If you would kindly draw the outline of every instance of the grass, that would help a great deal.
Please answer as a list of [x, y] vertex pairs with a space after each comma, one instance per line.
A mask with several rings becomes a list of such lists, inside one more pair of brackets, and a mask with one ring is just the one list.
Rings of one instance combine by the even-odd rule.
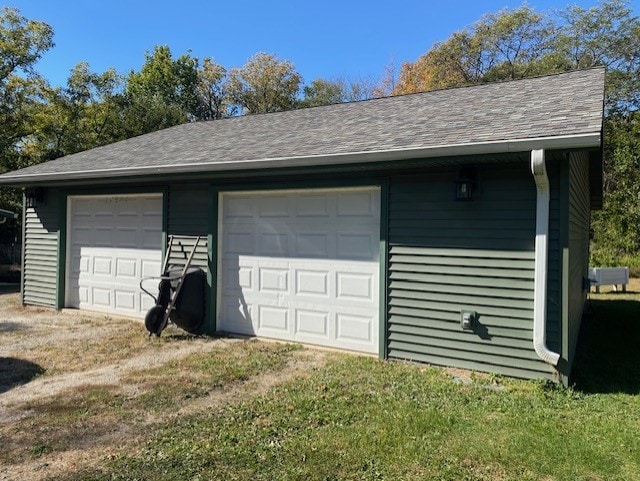
[[382, 362], [369, 358], [335, 354], [326, 366], [301, 379], [294, 380], [257, 397], [251, 397], [195, 415], [183, 417], [156, 430], [135, 452], [117, 456], [105, 465], [76, 473], [68, 479], [120, 480], [141, 479], [364, 480], [640, 480], [640, 362], [638, 344], [640, 337], [640, 284], [635, 280], [630, 293], [591, 294], [589, 317], [585, 321], [576, 362], [575, 384], [571, 390], [547, 383], [472, 374], [470, 383], [460, 383], [446, 370], [399, 362]]
[[589, 480], [598, 479], [637, 480], [640, 472], [640, 400], [628, 395], [590, 395], [538, 382], [501, 380], [502, 392], [487, 388], [490, 378], [479, 375], [471, 384], [459, 384], [443, 370], [393, 362], [381, 362], [368, 358], [339, 356], [312, 376], [281, 386], [265, 395], [215, 409], [208, 413], [181, 419], [158, 430], [135, 454], [122, 456], [93, 472], [81, 472], [76, 479], [188, 479], [323, 480], [438, 479], [442, 480], [545, 479]]
[[153, 427], [154, 423], [143, 419], [151, 416], [178, 410], [184, 401], [204, 397], [216, 390], [225, 390], [258, 374], [283, 369], [299, 346], [294, 345], [263, 343], [248, 341], [235, 343], [232, 348], [194, 355], [178, 361], [172, 361], [160, 367], [152, 367], [135, 371], [116, 384], [108, 385], [85, 385], [66, 390], [57, 395], [27, 403], [23, 408], [30, 414], [16, 421], [8, 431], [0, 434], [3, 448], [0, 452], [0, 461], [7, 463], [26, 460], [51, 453], [60, 453], [76, 447], [77, 440], [89, 435], [94, 440], [109, 436], [122, 429], [136, 430]]
[[[199, 352], [161, 366], [148, 366], [130, 373], [117, 384], [82, 387], [27, 405], [28, 413], [3, 435], [2, 463], [54, 458], [72, 449], [98, 448], [96, 460], [89, 465], [80, 465], [54, 477], [65, 480], [172, 480], [176, 479], [273, 480], [545, 480], [640, 480], [640, 281], [634, 279], [628, 293], [591, 294], [576, 357], [572, 387], [568, 389], [547, 382], [515, 380], [486, 374], [464, 373], [465, 383], [448, 370], [401, 362], [390, 362], [338, 353], [323, 353], [326, 362], [317, 368], [312, 364], [300, 376], [284, 376], [307, 351], [293, 345], [248, 341], [231, 343], [224, 349]], [[118, 348], [131, 333], [124, 331], [122, 339], [107, 338], [106, 346], [91, 346], [99, 353], [114, 345], [119, 356], [129, 355], [125, 347]], [[282, 381], [262, 390], [250, 388], [269, 376], [281, 376]], [[181, 341], [170, 336], [147, 349], [166, 349]], [[121, 447], [104, 449], [104, 439], [116, 439]], [[90, 433], [90, 446], [79, 446], [76, 440]]]
[[[111, 362], [115, 359], [125, 359], [142, 351], [166, 349], [169, 341], [164, 337], [151, 343], [140, 325], [124, 319], [113, 319], [107, 316], [97, 317], [93, 316], [85, 317], [78, 315], [70, 322], [71, 326], [65, 326], [67, 339], [63, 343], [54, 336], [44, 336], [32, 343], [23, 354], [33, 363], [46, 367], [45, 375], [50, 376], [72, 372], [78, 372]], [[5, 335], [18, 340], [25, 337], [36, 338], [40, 335], [40, 331], [45, 331], [51, 327], [44, 325], [22, 330], [18, 329]], [[35, 311], [44, 310], [39, 308], [28, 308]], [[193, 338], [186, 334], [184, 338]], [[55, 314], [60, 317], [65, 314]], [[0, 372], [0, 382], [3, 377]]]

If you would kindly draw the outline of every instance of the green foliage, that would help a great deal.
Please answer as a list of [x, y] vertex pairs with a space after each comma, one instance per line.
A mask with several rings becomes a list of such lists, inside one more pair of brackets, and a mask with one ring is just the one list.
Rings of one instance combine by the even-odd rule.
[[635, 110], [626, 116], [610, 115], [605, 125], [605, 136], [607, 140], [605, 155], [605, 189], [604, 210], [594, 213], [592, 228], [592, 261], [594, 265], [629, 265], [636, 268], [640, 267], [640, 237], [637, 232], [640, 225], [640, 115]]
[[[33, 65], [45, 52], [53, 46], [53, 31], [47, 23], [27, 19], [14, 8], [3, 7], [0, 13], [0, 174], [27, 165], [29, 161], [22, 152], [22, 139], [34, 131], [34, 116], [40, 103], [42, 88], [45, 82], [34, 73]], [[21, 211], [21, 195], [13, 189], [0, 188], [0, 208], [17, 212]], [[19, 235], [19, 224], [13, 221], [3, 225], [2, 242], [13, 239]]]
[[640, 22], [628, 7], [629, 2], [624, 0], [607, 0], [597, 6], [587, 10], [577, 6], [572, 6], [558, 13], [562, 23], [556, 49], [562, 54], [571, 69], [584, 68], [598, 65], [607, 67], [607, 108], [622, 111], [640, 107], [640, 80], [638, 76], [640, 64]]
[[446, 41], [437, 43], [414, 64], [405, 64], [402, 68], [399, 81], [395, 89], [396, 94], [501, 80], [511, 80], [540, 74], [563, 71], [565, 67], [563, 60], [555, 47], [557, 25], [549, 18], [525, 5], [515, 10], [505, 9], [493, 14], [487, 14], [471, 26], [455, 33]]
[[538, 13], [526, 5], [513, 10], [505, 9], [493, 14], [487, 14], [469, 27], [455, 33], [445, 41], [437, 43], [414, 63], [403, 65], [394, 93], [406, 93], [455, 86], [475, 84], [499, 80], [509, 80], [596, 66], [605, 66], [609, 69], [607, 81], [609, 107], [638, 107], [637, 98], [640, 92], [640, 81], [637, 74], [640, 63], [640, 21], [633, 15], [626, 0], [607, 0], [588, 10], [574, 5], [558, 12]]
[[319, 78], [312, 81], [310, 85], [303, 87], [303, 98], [299, 104], [302, 107], [314, 107], [335, 104], [344, 102], [347, 96], [345, 83], [339, 80], [328, 80]]
[[50, 26], [43, 22], [29, 20], [22, 16], [17, 9], [4, 7], [0, 13], [0, 173], [17, 168], [21, 166], [20, 141], [33, 130], [33, 116], [40, 100], [41, 91], [45, 82], [36, 76], [32, 66], [52, 45], [53, 32]]
[[202, 67], [198, 69], [197, 76], [197, 104], [195, 113], [195, 117], [199, 120], [212, 120], [219, 119], [233, 115], [237, 109], [236, 105], [232, 105], [228, 91], [227, 80], [227, 70], [221, 65], [215, 63], [211, 58], [205, 58]]
[[251, 57], [243, 67], [232, 69], [229, 74], [229, 82], [228, 87], [230, 96], [240, 107], [243, 113], [252, 114], [282, 111], [294, 108], [302, 79], [292, 63], [287, 60], [280, 60], [272, 54], [258, 53]]
[[[455, 60], [458, 69], [468, 83], [476, 83], [499, 80], [512, 80], [538, 74], [542, 69], [549, 70], [549, 61], [547, 57], [553, 54], [552, 44], [554, 25], [540, 14], [535, 13], [531, 8], [524, 6], [512, 11], [504, 10], [497, 13], [485, 15], [469, 30], [454, 33], [451, 39], [440, 46]], [[550, 70], [555, 70], [554, 65]]]
[[330, 80], [320, 78], [313, 80], [311, 84], [303, 87], [303, 98], [299, 101], [297, 106], [302, 108], [311, 107], [364, 100], [384, 95], [383, 87], [378, 85], [370, 78], [348, 79], [341, 78]]
[[3, 7], [0, 13], [0, 82], [5, 80], [17, 72], [33, 74], [32, 66], [43, 54], [53, 46], [53, 29], [46, 23], [27, 19], [15, 8]]
[[125, 112], [124, 125], [127, 137], [133, 136], [168, 127], [191, 120], [197, 105], [198, 63], [197, 59], [186, 54], [174, 59], [168, 46], [156, 46], [152, 53], [147, 53], [145, 62], [139, 72], [131, 72], [126, 79], [125, 95], [128, 107]]
[[122, 102], [122, 78], [112, 69], [100, 74], [91, 72], [87, 63], [80, 63], [73, 68], [67, 82], [67, 87], [52, 88], [46, 85], [42, 90], [44, 102], [40, 105], [34, 118], [34, 132], [23, 139], [23, 152], [32, 163], [48, 160], [106, 144], [122, 138], [121, 119], [120, 114]]

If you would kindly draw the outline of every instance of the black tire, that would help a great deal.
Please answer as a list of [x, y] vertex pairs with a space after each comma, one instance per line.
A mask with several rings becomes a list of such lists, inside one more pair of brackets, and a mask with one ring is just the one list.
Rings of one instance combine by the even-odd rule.
[[164, 316], [165, 312], [165, 308], [159, 305], [156, 305], [150, 309], [147, 313], [145, 317], [145, 326], [147, 330], [150, 334], [154, 334], [159, 337], [161, 333], [162, 323]]

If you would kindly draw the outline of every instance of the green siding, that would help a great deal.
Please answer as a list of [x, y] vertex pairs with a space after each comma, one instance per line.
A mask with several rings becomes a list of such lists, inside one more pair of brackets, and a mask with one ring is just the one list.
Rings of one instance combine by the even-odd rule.
[[169, 187], [167, 207], [167, 235], [174, 235], [174, 243], [169, 263], [178, 264], [184, 263], [192, 249], [198, 235], [202, 236], [197, 250], [193, 260], [193, 265], [200, 267], [206, 271], [209, 266], [207, 239], [209, 227], [209, 211], [210, 203], [208, 197], [208, 186], [204, 185], [186, 186]]
[[[421, 175], [391, 177], [389, 206], [388, 357], [530, 378], [554, 378], [555, 370], [536, 356], [532, 342], [533, 318], [534, 258], [536, 189], [528, 164], [519, 162], [513, 165], [482, 165], [480, 185], [470, 202], [454, 201], [454, 182], [458, 171], [429, 173]], [[461, 310], [475, 310], [479, 315], [479, 322], [473, 333], [460, 328]], [[551, 242], [557, 242], [558, 226], [550, 232]], [[552, 210], [558, 210], [557, 191], [552, 201]], [[551, 332], [558, 330], [557, 318]]]
[[210, 206], [209, 191], [208, 185], [201, 184], [193, 185], [183, 184], [170, 187], [168, 191], [167, 210], [167, 235], [173, 235], [174, 239], [168, 264], [183, 265], [194, 247], [197, 236], [202, 236], [196, 252], [192, 261], [192, 266], [201, 267], [207, 274], [207, 290], [205, 294], [206, 304], [205, 325], [210, 318], [211, 300], [210, 290], [211, 278], [210, 273], [212, 264], [212, 260], [209, 255]]
[[562, 309], [561, 262], [562, 256], [561, 252], [562, 208], [561, 196], [562, 178], [561, 162], [564, 160], [564, 156], [557, 156], [547, 155], [547, 169], [550, 185], [548, 262], [547, 295], [547, 347], [554, 352], [561, 352], [561, 319]]
[[567, 306], [567, 357], [570, 367], [573, 361], [578, 336], [587, 292], [584, 286], [584, 280], [588, 275], [589, 246], [590, 208], [589, 177], [589, 158], [583, 152], [569, 155], [568, 198], [568, 251]]
[[24, 257], [22, 299], [23, 304], [57, 307], [57, 284], [58, 250], [60, 223], [59, 214], [59, 192], [55, 190], [48, 190], [43, 203], [34, 208], [25, 208], [24, 243]]
[[[480, 185], [472, 202], [458, 202], [453, 199], [457, 167], [395, 172], [388, 177], [384, 210], [389, 221], [381, 224], [381, 272], [387, 272], [381, 297], [381, 312], [385, 312], [387, 323], [381, 322], [382, 356], [530, 378], [556, 378], [556, 371], [536, 356], [532, 346], [535, 215], [536, 191], [528, 162], [514, 159], [513, 163], [481, 164]], [[588, 160], [586, 154], [549, 154], [547, 164], [551, 185], [547, 340], [550, 348], [562, 352], [563, 363], [569, 363], [573, 358], [585, 293], [581, 284], [587, 268], [589, 215]], [[203, 236], [194, 263], [206, 270], [208, 282], [206, 332], [214, 332], [215, 290], [210, 286], [215, 285], [216, 190], [207, 183], [193, 184], [174, 184], [165, 190], [165, 233], [176, 237], [171, 263], [180, 264], [186, 259], [197, 235]], [[49, 189], [46, 204], [25, 211], [25, 233], [23, 303], [56, 307], [56, 277], [64, 220], [59, 211], [62, 206], [59, 191]], [[460, 310], [474, 310], [480, 314], [479, 327], [473, 332], [461, 331]], [[128, 188], [133, 192], [158, 187], [142, 186]], [[247, 184], [234, 184], [230, 188], [247, 188]], [[296, 180], [295, 185], [317, 185], [310, 183]], [[260, 184], [281, 188], [281, 184]]]

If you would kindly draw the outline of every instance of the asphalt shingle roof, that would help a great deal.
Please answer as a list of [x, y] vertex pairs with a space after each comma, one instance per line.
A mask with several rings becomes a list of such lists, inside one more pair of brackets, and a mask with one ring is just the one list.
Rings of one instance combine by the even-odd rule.
[[125, 170], [140, 169], [148, 174], [161, 171], [165, 168], [206, 171], [209, 165], [217, 168], [235, 168], [242, 163], [257, 161], [263, 166], [278, 165], [277, 161], [393, 151], [401, 159], [406, 152], [452, 145], [465, 145], [601, 133], [602, 125], [604, 86], [604, 69], [599, 68], [535, 78], [436, 91], [276, 113], [238, 117], [206, 122], [188, 123], [60, 158], [0, 176], [0, 184], [61, 177], [75, 172], [75, 178], [105, 176]]

